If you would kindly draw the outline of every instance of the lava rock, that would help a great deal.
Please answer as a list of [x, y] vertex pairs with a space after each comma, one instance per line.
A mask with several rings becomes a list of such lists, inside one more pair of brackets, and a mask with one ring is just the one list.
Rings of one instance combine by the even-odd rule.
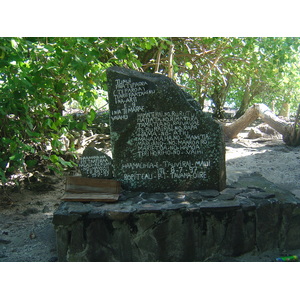
[[0, 244], [8, 244], [12, 242], [9, 240], [4, 239], [0, 239]]
[[210, 115], [201, 111], [195, 100], [181, 89], [173, 80], [165, 76], [158, 74], [143, 73], [119, 67], [107, 68], [108, 89], [111, 126], [111, 137], [114, 162], [114, 170], [116, 179], [122, 182], [122, 187], [127, 190], [135, 191], [154, 192], [183, 191], [202, 189], [210, 189], [223, 190], [226, 185], [225, 150], [223, 131], [219, 123], [212, 119]]
[[113, 168], [112, 159], [106, 154], [92, 147], [87, 147], [83, 152], [83, 153], [79, 162], [79, 167], [83, 178], [84, 177], [108, 179], [114, 178], [113, 177]]
[[27, 216], [32, 214], [36, 214], [40, 211], [36, 208], [30, 208], [26, 209], [25, 211], [23, 211], [22, 215], [25, 216]]

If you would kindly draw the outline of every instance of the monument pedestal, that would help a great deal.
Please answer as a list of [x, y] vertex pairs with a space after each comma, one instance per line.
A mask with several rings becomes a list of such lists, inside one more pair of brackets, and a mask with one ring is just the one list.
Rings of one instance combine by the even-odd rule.
[[100, 203], [62, 202], [54, 214], [53, 221], [56, 231], [58, 255], [59, 261], [132, 261], [136, 262], [151, 261], [204, 261], [215, 255], [220, 255], [226, 257], [235, 257], [254, 250], [261, 252], [277, 248], [289, 250], [300, 248], [300, 200], [287, 191], [282, 190], [259, 175], [255, 174], [240, 179], [235, 185], [220, 192], [212, 190], [160, 193], [124, 192], [117, 203]]

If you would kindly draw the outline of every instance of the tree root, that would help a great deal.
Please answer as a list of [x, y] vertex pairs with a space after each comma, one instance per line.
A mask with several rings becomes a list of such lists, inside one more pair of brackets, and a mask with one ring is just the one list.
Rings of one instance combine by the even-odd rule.
[[298, 124], [300, 105], [299, 107], [296, 119], [295, 124], [289, 123], [278, 117], [264, 104], [255, 104], [249, 108], [243, 115], [230, 125], [222, 124], [224, 132], [226, 138], [229, 139], [235, 138], [238, 134], [258, 118], [260, 118], [271, 127], [278, 132], [283, 135], [283, 140], [287, 145], [292, 146], [296, 146], [300, 145], [300, 130]]

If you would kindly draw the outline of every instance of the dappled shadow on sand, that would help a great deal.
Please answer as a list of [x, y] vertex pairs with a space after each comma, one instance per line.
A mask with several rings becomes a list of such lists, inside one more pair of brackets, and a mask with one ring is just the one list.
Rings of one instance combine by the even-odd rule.
[[230, 184], [236, 181], [242, 175], [249, 174], [255, 172], [260, 174], [270, 181], [282, 188], [292, 191], [296, 196], [300, 197], [300, 187], [299, 189], [300, 173], [299, 165], [300, 163], [300, 147], [291, 147], [284, 144], [282, 140], [261, 139], [257, 140], [238, 139], [238, 140], [226, 144], [226, 160], [227, 184]]

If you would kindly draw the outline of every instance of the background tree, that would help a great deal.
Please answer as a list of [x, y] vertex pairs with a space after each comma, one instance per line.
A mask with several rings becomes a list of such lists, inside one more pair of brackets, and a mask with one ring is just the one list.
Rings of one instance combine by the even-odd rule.
[[[186, 88], [199, 102], [203, 108], [204, 100], [211, 99], [214, 104], [214, 115], [217, 117], [223, 117], [222, 109], [226, 101], [238, 108], [237, 117], [241, 116], [252, 103], [264, 101], [269, 105], [279, 97], [282, 97], [282, 89], [277, 88], [279, 82], [281, 82], [281, 86], [285, 87], [287, 80], [287, 76], [291, 79], [297, 77], [299, 61], [299, 38], [173, 38], [170, 40], [174, 45], [174, 53], [173, 57], [174, 69], [174, 78], [178, 83]], [[168, 55], [165, 51], [160, 57], [163, 57], [161, 67], [159, 72], [167, 76], [166, 62]], [[275, 105], [278, 107], [283, 103], [280, 101]], [[268, 94], [268, 99], [263, 98]], [[292, 108], [296, 110], [296, 104]], [[290, 71], [294, 68], [294, 72]], [[293, 89], [296, 91], [297, 87]]]
[[[112, 37], [68, 38], [56, 37], [12, 38], [0, 38], [0, 178], [4, 183], [10, 174], [20, 171], [25, 171], [47, 161], [48, 167], [53, 170], [62, 170], [66, 167], [72, 166], [72, 162], [64, 160], [61, 137], [75, 130], [86, 130], [96, 117], [96, 113], [107, 99], [106, 68], [116, 65], [152, 73], [157, 72], [171, 77], [184, 89], [188, 92], [204, 107], [204, 100], [211, 100], [213, 104], [214, 117], [223, 118], [223, 106], [227, 103], [238, 109], [237, 117], [242, 115], [247, 108], [255, 102], [262, 103], [274, 108], [278, 113], [286, 114], [289, 110], [295, 111], [298, 105], [299, 83], [299, 54], [300, 38], [245, 38], [171, 37], [167, 38], [151, 37]], [[64, 113], [69, 106], [75, 106], [85, 112], [87, 117], [84, 122]], [[104, 101], [99, 107], [99, 99]]]

